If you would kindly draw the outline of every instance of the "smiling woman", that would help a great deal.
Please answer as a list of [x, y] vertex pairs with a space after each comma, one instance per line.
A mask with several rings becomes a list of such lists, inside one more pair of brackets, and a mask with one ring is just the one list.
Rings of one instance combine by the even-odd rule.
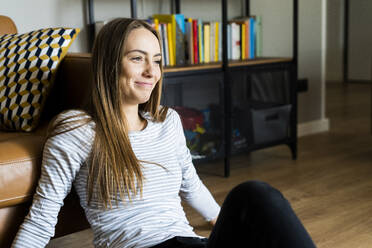
[[[67, 111], [57, 116], [54, 126], [44, 146], [41, 177], [30, 210], [15, 239], [13, 248], [44, 247], [54, 233], [54, 229], [59, 211], [73, 184], [94, 234], [94, 246], [99, 247], [144, 247], [168, 248], [173, 247], [193, 248], [242, 247], [260, 247], [313, 248], [314, 244], [287, 201], [277, 190], [262, 182], [246, 182], [234, 188], [228, 196], [221, 209], [199, 178], [193, 165], [191, 155], [187, 146], [180, 117], [176, 111], [160, 105], [162, 82], [161, 46], [157, 32], [144, 21], [122, 18], [111, 21], [102, 28], [95, 41], [92, 57], [93, 83], [91, 103], [85, 109]], [[182, 199], [201, 214], [214, 228], [209, 239], [196, 235], [189, 223], [181, 204]]]
[[[130, 112], [134, 113], [134, 117], [138, 117], [138, 105], [147, 102], [149, 99], [152, 91], [161, 77], [161, 50], [159, 42], [156, 36], [148, 30], [144, 28], [140, 28], [134, 30], [130, 33], [124, 46], [124, 55], [122, 61], [122, 65], [119, 80], [122, 87], [123, 95], [123, 103], [122, 107], [125, 112]], [[138, 129], [136, 126], [129, 126], [129, 130]], [[129, 110], [133, 107], [133, 111]]]

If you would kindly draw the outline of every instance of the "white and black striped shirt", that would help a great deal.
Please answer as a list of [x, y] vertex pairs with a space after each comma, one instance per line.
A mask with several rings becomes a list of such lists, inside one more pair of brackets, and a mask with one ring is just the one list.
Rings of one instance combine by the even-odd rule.
[[[166, 120], [161, 123], [155, 123], [148, 119], [146, 128], [141, 131], [129, 133], [132, 148], [139, 160], [154, 162], [163, 166], [164, 168], [152, 163], [142, 163], [144, 176], [143, 197], [138, 195], [130, 201], [119, 201], [119, 205], [114, 204], [112, 209], [103, 209], [103, 204], [94, 200], [87, 206], [87, 184], [88, 166], [86, 161], [90, 151], [94, 137], [94, 122], [48, 139], [44, 147], [41, 176], [30, 211], [20, 229], [13, 244], [14, 248], [44, 247], [53, 235], [58, 213], [65, 197], [70, 191], [73, 183], [80, 198], [80, 203], [83, 208], [94, 233], [94, 247], [150, 247], [176, 236], [197, 236], [193, 231], [187, 220], [181, 204], [181, 199], [185, 201], [198, 211], [207, 220], [211, 220], [218, 215], [220, 208], [210, 193], [197, 176], [185, 139], [179, 115], [170, 108]], [[59, 118], [77, 115], [79, 111], [69, 111], [60, 115]]]

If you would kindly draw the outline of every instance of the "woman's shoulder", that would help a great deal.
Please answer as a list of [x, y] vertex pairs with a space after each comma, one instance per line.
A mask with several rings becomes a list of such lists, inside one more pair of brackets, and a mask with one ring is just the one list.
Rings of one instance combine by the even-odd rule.
[[169, 107], [167, 113], [166, 119], [170, 119], [172, 120], [180, 118], [178, 113], [177, 112], [174, 108]]
[[75, 109], [71, 109], [73, 110], [68, 110], [64, 111], [57, 115], [49, 128], [52, 134], [52, 136], [57, 135], [61, 133], [82, 133], [82, 132], [87, 134], [94, 130], [94, 123], [90, 115], [86, 111]]
[[90, 115], [86, 112], [84, 110], [76, 109], [68, 109], [70, 110], [66, 110], [58, 114], [55, 119], [55, 122], [67, 120], [76, 120], [91, 119]]

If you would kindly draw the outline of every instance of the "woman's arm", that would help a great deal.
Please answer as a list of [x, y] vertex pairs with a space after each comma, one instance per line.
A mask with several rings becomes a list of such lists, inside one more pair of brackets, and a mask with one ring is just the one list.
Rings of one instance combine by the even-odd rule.
[[44, 146], [41, 173], [37, 189], [34, 195], [32, 205], [29, 212], [20, 228], [14, 241], [12, 247], [16, 248], [39, 247], [45, 247], [53, 235], [59, 211], [63, 205], [63, 201], [65, 197], [70, 191], [76, 175], [90, 150], [89, 144], [87, 138], [91, 132], [87, 125], [71, 130], [48, 139]]
[[179, 116], [174, 110], [174, 120], [176, 132], [176, 136], [178, 141], [178, 145], [177, 150], [178, 156], [182, 170], [182, 182], [180, 192], [181, 197], [185, 201], [203, 216], [206, 220], [212, 224], [218, 216], [220, 210], [220, 206], [216, 202], [212, 195], [202, 182], [198, 176], [192, 162], [192, 158], [189, 150], [186, 144], [186, 140], [184, 134], [182, 124]]

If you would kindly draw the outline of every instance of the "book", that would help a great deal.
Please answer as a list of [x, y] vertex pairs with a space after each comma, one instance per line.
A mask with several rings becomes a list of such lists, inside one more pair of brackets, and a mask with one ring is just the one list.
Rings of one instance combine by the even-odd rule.
[[202, 19], [198, 19], [198, 41], [199, 59], [199, 63], [203, 63], [204, 61], [204, 46], [203, 39], [204, 41], [203, 32], [203, 24], [201, 20]]
[[255, 19], [256, 18], [252, 17], [249, 19], [250, 25], [250, 40], [249, 59], [254, 59], [255, 57]]
[[211, 61], [210, 56], [210, 23], [204, 23], [203, 27], [204, 29], [204, 61], [205, 63], [209, 63]]
[[232, 58], [232, 43], [231, 28], [231, 24], [227, 24], [227, 54], [228, 60], [231, 60]]
[[231, 37], [232, 55], [232, 59], [235, 60], [239, 60], [241, 57], [241, 50], [240, 31], [240, 25], [234, 22], [232, 22], [231, 25]]
[[219, 51], [218, 53], [219, 45], [219, 22], [217, 21], [213, 23], [215, 24], [215, 29], [214, 32], [215, 30], [214, 41], [214, 61], [216, 62], [218, 61], [218, 57]]
[[167, 38], [168, 42], [169, 60], [169, 64], [170, 66], [174, 66], [175, 64], [175, 49], [173, 37], [173, 28], [171, 23], [167, 23]]
[[222, 39], [223, 34], [222, 29], [222, 25], [220, 22], [219, 29], [219, 35], [218, 40], [219, 38], [218, 55], [218, 61], [222, 61], [222, 41], [223, 37]]
[[194, 19], [193, 22], [193, 47], [194, 51], [193, 54], [194, 60], [194, 64], [200, 63], [199, 62], [198, 45], [198, 21]]
[[193, 56], [193, 40], [192, 23], [192, 19], [190, 18], [188, 18], [185, 24], [186, 28], [185, 33], [186, 31], [186, 61], [188, 64], [192, 64], [194, 63]]
[[241, 59], [243, 60], [247, 58], [246, 55], [246, 25], [247, 24], [243, 23], [239, 25], [241, 25]]
[[215, 22], [213, 21], [211, 22], [210, 23], [210, 60], [213, 61], [214, 61], [215, 53]]
[[153, 21], [155, 30], [160, 34], [159, 31], [160, 31], [159, 26], [159, 20], [156, 18], [154, 18]]
[[162, 33], [163, 47], [163, 54], [164, 58], [163, 58], [165, 67], [170, 65], [169, 54], [168, 37], [167, 28], [167, 24], [163, 23], [162, 23], [160, 24], [159, 24], [161, 28]]
[[186, 52], [186, 46], [185, 42], [186, 38], [185, 31], [185, 18], [183, 14], [174, 14], [176, 27], [177, 28], [173, 29], [175, 32], [175, 45], [176, 55], [175, 53], [176, 59], [175, 64], [178, 65], [182, 65], [186, 64], [185, 54]]

